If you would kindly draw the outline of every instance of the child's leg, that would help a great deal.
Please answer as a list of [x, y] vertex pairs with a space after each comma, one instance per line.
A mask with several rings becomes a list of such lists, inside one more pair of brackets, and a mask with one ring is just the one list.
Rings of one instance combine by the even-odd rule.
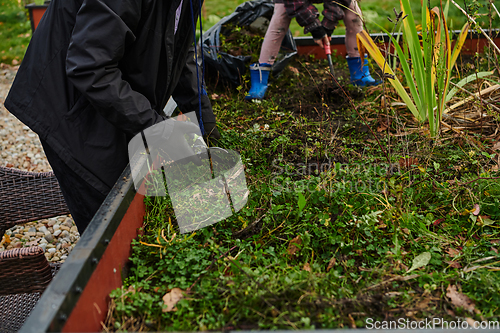
[[346, 44], [347, 55], [350, 57], [360, 57], [360, 55], [357, 47], [356, 34], [362, 31], [363, 29], [362, 14], [360, 9], [356, 0], [352, 0], [349, 9], [344, 9], [344, 22], [346, 29], [345, 46]]
[[262, 45], [260, 54], [259, 63], [267, 63], [273, 65], [278, 54], [284, 37], [285, 37], [287, 31], [288, 31], [291, 20], [286, 13], [285, 7], [283, 3], [275, 3], [274, 12], [267, 31]]

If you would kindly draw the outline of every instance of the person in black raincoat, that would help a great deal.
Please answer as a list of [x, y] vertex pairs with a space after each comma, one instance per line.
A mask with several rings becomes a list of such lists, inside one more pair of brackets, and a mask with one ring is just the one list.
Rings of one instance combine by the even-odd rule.
[[[64, 196], [78, 229], [82, 233], [129, 162], [127, 149], [129, 140], [143, 130], [164, 120], [162, 111], [171, 95], [176, 96], [176, 87], [193, 85], [189, 76], [182, 76], [193, 39], [193, 19], [196, 20], [201, 0], [53, 0], [33, 35], [31, 42], [5, 103], [7, 109], [39, 135], [47, 157], [59, 182]], [[189, 98], [179, 98], [188, 104]]]

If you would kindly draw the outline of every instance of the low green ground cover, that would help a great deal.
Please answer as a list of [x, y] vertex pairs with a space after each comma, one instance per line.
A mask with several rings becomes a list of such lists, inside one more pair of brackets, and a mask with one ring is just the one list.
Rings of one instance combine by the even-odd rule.
[[8, 64], [18, 64], [22, 59], [31, 38], [31, 28], [27, 12], [19, 4], [18, 0], [2, 0], [0, 4], [0, 62]]
[[[210, 82], [208, 88], [222, 132], [221, 146], [240, 152], [245, 167], [250, 196], [247, 205], [239, 212], [226, 220], [188, 235], [179, 236], [171, 204], [168, 198], [147, 198], [149, 212], [142, 236], [132, 244], [131, 267], [123, 287], [112, 292], [112, 310], [106, 324], [109, 330], [171, 330], [292, 329], [356, 327], [374, 327], [376, 321], [387, 320], [399, 325], [417, 325], [419, 320], [438, 318], [456, 324], [457, 320], [500, 321], [500, 258], [498, 254], [500, 239], [500, 191], [498, 150], [493, 150], [494, 127], [473, 133], [446, 131], [437, 140], [431, 141], [425, 128], [416, 124], [409, 112], [380, 108], [384, 87], [360, 89], [347, 85], [345, 62], [338, 59], [336, 69], [344, 90], [333, 89], [326, 61], [298, 58], [270, 86], [267, 99], [259, 103], [247, 103], [243, 98], [248, 86], [226, 87], [222, 83]], [[176, 303], [165, 302], [176, 290], [184, 297]], [[482, 66], [479, 61], [466, 64], [459, 61], [463, 69]], [[498, 113], [485, 109], [486, 113], [498, 121]], [[387, 89], [385, 98], [396, 96]]]

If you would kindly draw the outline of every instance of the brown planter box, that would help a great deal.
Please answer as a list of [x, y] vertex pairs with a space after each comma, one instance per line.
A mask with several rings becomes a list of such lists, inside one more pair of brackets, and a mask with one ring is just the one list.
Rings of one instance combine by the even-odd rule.
[[32, 32], [34, 32], [45, 12], [50, 3], [50, 0], [45, 2], [43, 5], [29, 4], [24, 7], [29, 10], [29, 17], [31, 24]]
[[[326, 56], [322, 48], [318, 46], [310, 36], [298, 37], [294, 38], [297, 48], [298, 55], [313, 55], [319, 59], [326, 59]], [[468, 35], [460, 54], [473, 55], [476, 53], [483, 53], [484, 49], [489, 44], [486, 38], [481, 34], [474, 32], [470, 32]], [[345, 46], [345, 36], [341, 35], [332, 35], [331, 44], [332, 53], [345, 57], [347, 54]], [[385, 34], [380, 33], [376, 33], [370, 35], [375, 42], [382, 43], [388, 46], [389, 37]], [[500, 29], [495, 29], [491, 31], [486, 30], [486, 33], [491, 36], [496, 45], [500, 45]], [[458, 36], [459, 31], [453, 31], [454, 37]]]

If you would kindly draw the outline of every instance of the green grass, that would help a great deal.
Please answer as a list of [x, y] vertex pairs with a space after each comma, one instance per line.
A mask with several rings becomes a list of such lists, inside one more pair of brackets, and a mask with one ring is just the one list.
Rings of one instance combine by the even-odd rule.
[[[106, 323], [111, 330], [189, 331], [243, 329], [292, 329], [365, 327], [371, 318], [375, 320], [442, 318], [449, 321], [464, 317], [494, 321], [500, 319], [499, 231], [500, 213], [500, 187], [497, 155], [488, 150], [487, 133], [460, 135], [443, 134], [438, 141], [430, 141], [408, 113], [390, 110], [388, 132], [380, 129], [388, 117], [378, 106], [383, 87], [362, 90], [346, 85], [346, 94], [332, 89], [326, 62], [299, 58], [286, 71], [270, 85], [266, 101], [248, 104], [243, 98], [248, 87], [230, 88], [210, 83], [208, 87], [223, 135], [222, 146], [239, 151], [245, 166], [250, 195], [247, 205], [238, 213], [223, 221], [188, 236], [173, 235], [177, 230], [173, 210], [168, 198], [147, 198], [148, 212], [143, 236], [133, 242], [132, 265], [123, 287], [112, 292], [112, 315]], [[175, 287], [191, 293], [176, 304], [177, 311], [165, 312], [162, 297]], [[474, 310], [470, 313], [446, 295], [466, 296], [474, 301]], [[412, 268], [418, 257], [427, 256], [421, 267]], [[337, 73], [345, 71], [343, 62], [338, 62]]]
[[31, 28], [30, 23], [27, 17], [27, 13], [24, 8], [20, 7], [18, 1], [14, 0], [2, 0], [0, 3], [0, 62], [10, 64], [18, 64], [22, 59], [31, 38]]
[[[364, 15], [366, 27], [370, 32], [381, 32], [378, 25], [390, 31], [392, 27], [387, 17], [394, 17], [393, 8], [400, 10], [399, 0], [390, 0], [386, 1], [372, 0], [361, 0], [359, 5]], [[246, 1], [242, 0], [231, 0], [227, 1], [213, 0], [206, 0], [204, 9], [205, 28], [209, 28], [221, 18], [233, 12], [237, 5]], [[455, 29], [460, 29], [466, 21], [464, 15], [455, 7], [451, 4], [450, 9], [450, 28]], [[482, 15], [488, 14], [487, 0], [473, 1], [467, 0], [468, 8], [468, 12], [472, 15], [477, 12]], [[293, 19], [290, 28], [294, 36], [304, 36], [303, 29]], [[418, 0], [411, 2], [418, 22], [420, 21], [420, 3]], [[480, 16], [479, 22], [483, 28], [489, 28], [489, 20], [487, 16]], [[345, 34], [345, 28], [342, 21], [333, 34], [340, 35]], [[496, 14], [493, 17], [493, 28], [500, 28], [500, 20]], [[440, 6], [440, 2], [436, 0], [431, 0], [431, 6]], [[323, 10], [322, 4], [315, 4], [320, 12]], [[459, 5], [463, 6], [465, 2], [461, 1]]]

